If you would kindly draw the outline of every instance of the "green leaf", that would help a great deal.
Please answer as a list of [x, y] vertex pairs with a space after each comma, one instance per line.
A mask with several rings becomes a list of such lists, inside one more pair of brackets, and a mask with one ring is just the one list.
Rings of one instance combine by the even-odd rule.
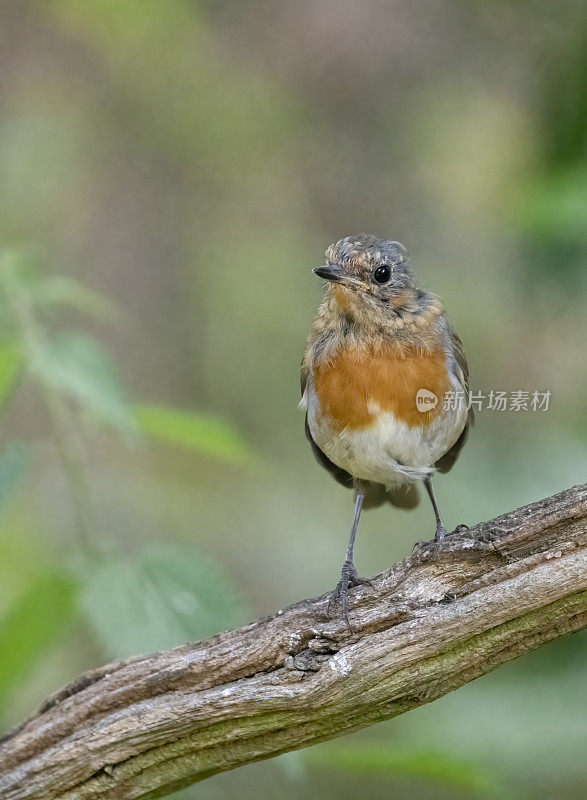
[[248, 446], [238, 431], [228, 423], [216, 417], [195, 413], [191, 413], [158, 406], [144, 405], [136, 408], [135, 413], [138, 424], [141, 430], [152, 437], [163, 442], [210, 455], [235, 463], [242, 464], [253, 457]]
[[15, 289], [28, 297], [32, 296], [39, 282], [39, 278], [34, 265], [35, 258], [30, 248], [23, 247], [19, 248], [6, 248], [0, 251], [0, 288], [9, 304], [13, 299]]
[[77, 401], [88, 414], [109, 425], [125, 433], [135, 433], [136, 427], [132, 413], [115, 370], [106, 353], [94, 339], [77, 333], [69, 333], [58, 336], [45, 347], [41, 357], [35, 367], [42, 377], [56, 389]]
[[40, 280], [34, 290], [34, 299], [41, 305], [53, 305], [70, 307], [84, 314], [105, 320], [110, 320], [119, 316], [120, 312], [115, 303], [80, 283], [70, 278], [62, 276], [52, 276]]
[[88, 578], [81, 597], [82, 610], [108, 655], [115, 658], [160, 650], [203, 638], [240, 623], [244, 616], [242, 606], [223, 572], [215, 561], [191, 549], [158, 545], [150, 548], [138, 557], [114, 558], [106, 560], [94, 567]]
[[19, 250], [5, 250], [0, 253], [0, 275], [4, 274], [4, 280], [0, 282], [9, 293], [16, 287], [20, 292], [24, 292], [32, 306], [64, 306], [72, 308], [84, 314], [101, 319], [110, 320], [120, 316], [120, 310], [115, 303], [72, 278], [60, 275], [45, 275], [36, 268], [34, 256], [24, 248]]
[[17, 484], [24, 472], [26, 466], [27, 454], [25, 446], [21, 443], [17, 442], [13, 442], [6, 446], [0, 454], [0, 513], [8, 497]]
[[348, 746], [333, 746], [314, 749], [307, 754], [308, 763], [360, 773], [410, 777], [476, 792], [486, 797], [505, 796], [496, 779], [486, 770], [477, 764], [449, 757], [442, 753], [412, 751], [399, 753], [394, 747], [375, 744]]
[[8, 691], [23, 680], [43, 654], [63, 633], [71, 623], [75, 615], [75, 603], [76, 583], [71, 577], [55, 570], [47, 570], [36, 575], [32, 582], [9, 608], [0, 621], [0, 703]]
[[21, 371], [23, 364], [23, 356], [21, 346], [16, 342], [9, 342], [0, 344], [0, 409], [3, 407]]

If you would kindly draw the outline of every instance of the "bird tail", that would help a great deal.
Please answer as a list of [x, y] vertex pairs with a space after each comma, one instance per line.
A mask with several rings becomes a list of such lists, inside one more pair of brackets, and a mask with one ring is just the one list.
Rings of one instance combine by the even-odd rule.
[[419, 502], [419, 493], [417, 485], [413, 483], [407, 483], [400, 486], [387, 489], [384, 485], [376, 483], [370, 483], [366, 490], [363, 506], [365, 510], [377, 507], [388, 501], [393, 506], [407, 510], [415, 508]]
[[419, 504], [420, 496], [419, 490], [417, 484], [413, 483], [407, 483], [387, 491], [387, 499], [393, 506], [407, 510], [411, 510]]

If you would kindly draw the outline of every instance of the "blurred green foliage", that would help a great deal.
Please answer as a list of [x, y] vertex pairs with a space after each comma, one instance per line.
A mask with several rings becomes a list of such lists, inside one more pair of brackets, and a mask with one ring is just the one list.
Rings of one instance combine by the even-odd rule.
[[135, 409], [135, 417], [142, 431], [163, 442], [215, 456], [240, 464], [250, 462], [253, 456], [251, 451], [240, 434], [231, 426], [221, 419], [210, 416], [154, 406], [140, 406]]
[[35, 663], [41, 659], [46, 650], [60, 640], [75, 618], [75, 608], [76, 582], [62, 569], [54, 568], [39, 572], [32, 578], [24, 591], [16, 599], [0, 619], [0, 707], [5, 701], [7, 693], [16, 685], [26, 680]]
[[[446, 517], [454, 523], [480, 520], [583, 481], [587, 473], [585, 397], [587, 159], [586, 20], [585, 3], [407, 3], [367, 3], [174, 0], [164, 3], [0, 0], [0, 549], [0, 724], [8, 728], [79, 671], [112, 657], [184, 642], [325, 590], [336, 582], [349, 520], [349, 498], [312, 462], [297, 409], [299, 359], [321, 288], [310, 272], [331, 240], [362, 230], [399, 239], [409, 246], [420, 281], [441, 295], [466, 345], [475, 390], [552, 390], [548, 414], [482, 413], [458, 466], [436, 486]], [[189, 798], [329, 797], [480, 797], [495, 792], [535, 798], [583, 798], [586, 791], [584, 637], [569, 637], [426, 707], [346, 740], [218, 777], [186, 792]], [[371, 511], [362, 521], [356, 550], [362, 573], [373, 575], [432, 533], [429, 508], [410, 513]]]
[[141, 553], [139, 557], [117, 557], [104, 560], [92, 569], [85, 584], [81, 599], [81, 608], [107, 654], [115, 658], [150, 652], [203, 638], [245, 621], [242, 605], [228, 579], [213, 559], [186, 548], [155, 545]]
[[[74, 623], [87, 622], [95, 633], [96, 642], [111, 659], [173, 646], [179, 642], [198, 639], [243, 621], [243, 608], [225, 576], [212, 558], [203, 556], [195, 548], [159, 546], [130, 554], [104, 551], [94, 519], [88, 470], [78, 441], [86, 429], [85, 419], [106, 425], [122, 437], [136, 439], [139, 429], [147, 435], [231, 462], [243, 463], [252, 455], [243, 439], [230, 424], [218, 419], [156, 406], [140, 406], [135, 410], [128, 401], [114, 365], [96, 339], [72, 329], [57, 329], [50, 313], [56, 305], [70, 306], [85, 314], [110, 317], [111, 303], [78, 283], [59, 276], [46, 277], [21, 254], [13, 250], [0, 256], [0, 306], [5, 326], [3, 330], [1, 382], [3, 399], [7, 399], [22, 369], [32, 384], [28, 390], [46, 405], [50, 431], [55, 441], [65, 481], [69, 486], [75, 524], [85, 561], [74, 569], [67, 563], [42, 570], [34, 567], [23, 588], [0, 618], [0, 704], [9, 691], [27, 679], [31, 671]], [[0, 512], [23, 478], [28, 464], [25, 444], [16, 441], [6, 444], [0, 453]]]
[[134, 432], [134, 421], [131, 409], [125, 399], [116, 375], [104, 352], [95, 340], [75, 332], [69, 332], [56, 336], [42, 348], [35, 368], [40, 376], [47, 385], [76, 401], [81, 409], [95, 419], [108, 424], [126, 433]]
[[358, 774], [388, 776], [392, 777], [405, 776], [431, 782], [432, 784], [470, 791], [481, 797], [514, 797], [500, 786], [493, 775], [476, 764], [452, 758], [445, 753], [424, 752], [415, 750], [404, 752], [374, 742], [351, 746], [336, 746], [312, 750], [307, 759], [308, 763], [323, 767], [333, 767]]
[[12, 388], [16, 381], [22, 362], [22, 353], [20, 348], [17, 343], [11, 341], [1, 344], [0, 355], [0, 409], [6, 401]]
[[22, 477], [25, 470], [27, 458], [26, 449], [22, 443], [18, 442], [12, 442], [4, 446], [0, 454], [0, 514], [3, 510], [3, 507], [13, 491]]

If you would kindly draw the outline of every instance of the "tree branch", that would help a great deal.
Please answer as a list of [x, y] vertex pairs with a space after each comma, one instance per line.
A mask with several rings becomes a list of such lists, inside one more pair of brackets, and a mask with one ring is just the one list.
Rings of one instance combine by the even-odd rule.
[[158, 797], [222, 771], [344, 734], [425, 704], [560, 635], [578, 630], [587, 624], [587, 488], [584, 484], [451, 536], [439, 557], [426, 548], [374, 579], [373, 586], [354, 589], [351, 604], [352, 633], [345, 628], [337, 608], [328, 616], [329, 595], [302, 601], [276, 615], [199, 643], [108, 665], [86, 674], [45, 703], [41, 711], [0, 742], [0, 796], [5, 800], [95, 800]]

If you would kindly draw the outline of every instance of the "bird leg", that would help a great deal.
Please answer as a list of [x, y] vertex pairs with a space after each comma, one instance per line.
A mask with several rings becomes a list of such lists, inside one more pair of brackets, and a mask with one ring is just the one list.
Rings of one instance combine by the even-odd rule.
[[433, 489], [431, 476], [427, 475], [424, 479], [424, 484], [433, 507], [436, 521], [436, 532], [434, 537], [434, 541], [441, 546], [442, 542], [447, 534], [447, 532], [443, 524]]
[[371, 585], [369, 580], [359, 577], [353, 562], [353, 551], [355, 538], [364, 498], [365, 494], [365, 490], [362, 484], [358, 480], [355, 484], [355, 500], [354, 513], [346, 557], [342, 567], [341, 578], [333, 592], [329, 604], [329, 611], [331, 603], [340, 600], [341, 604], [343, 617], [350, 630], [351, 627], [348, 612], [348, 595], [349, 589], [355, 586], [363, 584], [367, 584]]
[[[414, 550], [427, 550], [436, 554], [440, 553], [445, 537], [449, 534], [443, 524], [442, 521], [433, 489], [432, 484], [431, 476], [427, 476], [423, 481], [432, 504], [436, 521], [436, 530], [434, 538], [431, 542], [418, 541], [414, 546]], [[468, 529], [468, 525], [460, 524], [451, 532], [452, 534], [461, 533]]]

